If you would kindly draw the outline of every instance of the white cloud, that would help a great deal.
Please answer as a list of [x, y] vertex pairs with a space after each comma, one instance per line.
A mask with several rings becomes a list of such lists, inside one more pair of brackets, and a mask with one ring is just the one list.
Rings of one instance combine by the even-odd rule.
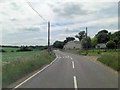
[[[118, 18], [117, 17], [117, 4], [118, 0], [112, 0], [106, 1], [108, 0], [102, 0], [97, 2], [94, 0], [90, 0], [93, 2], [89, 2], [89, 0], [63, 0], [65, 1], [57, 0], [58, 1], [54, 0], [52, 2], [49, 0], [29, 0], [32, 4], [35, 9], [46, 19], [51, 21], [51, 31], [53, 36], [51, 36], [52, 43], [56, 40], [64, 40], [66, 36], [73, 36], [86, 27], [87, 27], [91, 30], [95, 30], [94, 31], [90, 31], [89, 35], [93, 36], [95, 33], [93, 32], [96, 32], [102, 28], [108, 28], [109, 30], [113, 30], [117, 29]], [[26, 2], [26, 0], [22, 0], [18, 1], [15, 0], [8, 2], [8, 0], [5, 0], [0, 2], [0, 18], [3, 18], [0, 22], [0, 31], [3, 31], [3, 44], [13, 44], [17, 45], [21, 44], [25, 44], [29, 45], [30, 44], [34, 45], [35, 44], [45, 45], [48, 43], [44, 40], [47, 40], [47, 23], [43, 20], [30, 8]], [[23, 41], [20, 40], [22, 37]], [[68, 29], [68, 30], [65, 29], [69, 28]]]
[[109, 30], [107, 31], [113, 33], [119, 31], [118, 29], [117, 29], [115, 30]]

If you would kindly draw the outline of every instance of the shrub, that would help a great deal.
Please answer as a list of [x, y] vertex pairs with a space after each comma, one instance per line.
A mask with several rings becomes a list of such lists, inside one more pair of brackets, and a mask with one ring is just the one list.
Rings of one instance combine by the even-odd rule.
[[26, 51], [33, 51], [27, 47], [22, 47], [18, 50], [16, 50], [17, 52]]
[[107, 42], [106, 45], [108, 48], [112, 48], [111, 49], [116, 47], [116, 43], [113, 41], [111, 40]]
[[11, 52], [14, 52], [14, 50], [11, 50]]
[[0, 48], [0, 52], [7, 52], [5, 50], [1, 49]]
[[[84, 49], [92, 47], [91, 46], [91, 38], [89, 37], [86, 38], [85, 36], [81, 41], [82, 46]], [[86, 44], [87, 44], [87, 45], [86, 46]]]

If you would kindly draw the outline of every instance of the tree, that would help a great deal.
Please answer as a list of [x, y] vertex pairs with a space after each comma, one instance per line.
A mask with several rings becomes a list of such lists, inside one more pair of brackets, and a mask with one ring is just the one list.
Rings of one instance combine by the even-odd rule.
[[95, 47], [97, 45], [98, 41], [96, 36], [94, 36], [91, 41], [92, 47]]
[[74, 41], [76, 39], [73, 37], [66, 37], [66, 41], [69, 42], [70, 41]]
[[113, 40], [116, 44], [117, 47], [120, 47], [120, 31], [118, 31], [112, 34], [111, 35], [110, 40]]
[[114, 41], [111, 40], [107, 42], [106, 45], [107, 47], [113, 49], [111, 48], [115, 48], [116, 44]]
[[108, 33], [108, 31], [106, 30], [102, 30], [98, 32], [98, 34], [103, 33]]
[[102, 30], [101, 32], [100, 30], [96, 36], [99, 44], [100, 43], [105, 43], [109, 41], [110, 39], [110, 32], [109, 34], [107, 30]]
[[85, 31], [81, 31], [77, 34], [79, 35], [74, 36], [79, 39], [80, 42], [83, 38], [84, 36], [85, 38]]
[[64, 45], [64, 42], [59, 41], [55, 41], [53, 45], [54, 48], [58, 48], [62, 49]]
[[87, 45], [87, 48], [90, 48], [91, 46], [91, 38], [89, 37], [86, 38], [85, 36], [81, 41], [82, 46], [85, 50]]

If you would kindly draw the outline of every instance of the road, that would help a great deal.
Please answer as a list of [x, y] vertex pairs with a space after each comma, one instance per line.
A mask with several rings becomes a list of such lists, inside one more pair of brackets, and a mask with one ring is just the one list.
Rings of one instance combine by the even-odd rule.
[[55, 61], [46, 68], [38, 73], [34, 75], [30, 78], [24, 81], [15, 87], [16, 88], [117, 88], [118, 86], [118, 78], [117, 74], [116, 74], [103, 66], [92, 61], [88, 59], [83, 56], [76, 55], [59, 51], [60, 50], [56, 50], [55, 52], [57, 56]]

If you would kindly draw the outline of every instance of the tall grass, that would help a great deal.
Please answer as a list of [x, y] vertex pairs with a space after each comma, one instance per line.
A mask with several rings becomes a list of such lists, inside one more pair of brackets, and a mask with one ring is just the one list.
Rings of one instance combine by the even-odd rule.
[[101, 55], [101, 57], [97, 59], [99, 61], [103, 63], [117, 71], [119, 71], [120, 70], [120, 66], [118, 64], [118, 55], [110, 55], [106, 54], [108, 55]]
[[21, 60], [14, 61], [4, 65], [2, 69], [2, 77], [3, 87], [4, 87], [9, 84], [15, 81], [19, 78], [25, 75], [26, 74], [27, 74], [35, 70], [36, 69], [37, 69], [46, 64], [48, 64], [55, 58], [55, 54], [53, 53], [51, 53], [51, 55], [46, 51], [42, 51], [44, 52], [40, 53], [40, 55], [29, 56], [29, 57], [21, 59]]

